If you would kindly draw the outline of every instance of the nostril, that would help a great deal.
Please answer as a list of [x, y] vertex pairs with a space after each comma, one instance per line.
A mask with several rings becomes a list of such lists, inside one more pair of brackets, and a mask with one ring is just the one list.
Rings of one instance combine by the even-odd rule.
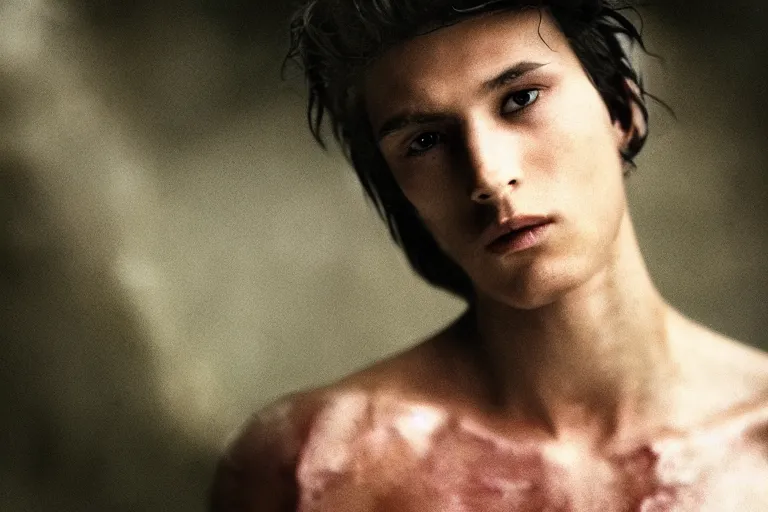
[[[478, 187], [471, 195], [472, 201], [485, 202], [490, 201], [497, 193], [501, 195], [505, 193], [503, 189], [507, 188], [500, 184], [502, 183], [498, 183], [494, 185], [489, 184], [488, 186]], [[515, 178], [508, 181], [507, 186], [510, 187], [517, 187], [519, 184], [519, 179]]]

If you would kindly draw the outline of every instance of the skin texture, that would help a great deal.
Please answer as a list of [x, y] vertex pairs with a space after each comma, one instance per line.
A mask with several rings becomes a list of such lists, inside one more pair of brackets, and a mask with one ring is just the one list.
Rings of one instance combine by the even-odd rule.
[[[706, 329], [683, 317], [664, 302], [650, 280], [635, 239], [625, 197], [620, 150], [630, 136], [611, 121], [608, 111], [554, 22], [542, 11], [481, 16], [410, 40], [390, 50], [368, 69], [364, 92], [372, 126], [381, 135], [380, 149], [401, 188], [443, 248], [472, 278], [479, 300], [454, 325], [412, 349], [328, 387], [289, 396], [256, 415], [223, 457], [212, 491], [211, 510], [282, 512], [702, 511], [768, 510], [768, 359], [766, 355]], [[524, 250], [489, 251], [496, 227], [530, 215], [549, 223]], [[535, 63], [518, 79], [489, 82], [520, 62]], [[638, 115], [633, 130], [645, 130]]]
[[[580, 283], [606, 264], [626, 210], [621, 171], [619, 146], [625, 134], [611, 124], [608, 113], [596, 89], [580, 68], [580, 63], [550, 21], [539, 26], [539, 11], [484, 17], [422, 37], [389, 52], [368, 73], [366, 87], [369, 112], [374, 128], [404, 111], [444, 116], [445, 121], [407, 127], [381, 140], [380, 149], [406, 197], [413, 204], [442, 248], [465, 270], [477, 287], [493, 298], [519, 308], [536, 308]], [[497, 258], [477, 242], [489, 224], [516, 215], [543, 215], [553, 217], [559, 222], [547, 245], [514, 258]], [[523, 60], [544, 65], [525, 74], [519, 82], [491, 90], [480, 85]], [[405, 156], [409, 146], [421, 134], [438, 134], [444, 139], [422, 155]], [[520, 106], [509, 94], [539, 87], [539, 98], [526, 107], [504, 115]], [[483, 32], [483, 39], [469, 34], [473, 28]], [[509, 30], [514, 23], [523, 30]]]

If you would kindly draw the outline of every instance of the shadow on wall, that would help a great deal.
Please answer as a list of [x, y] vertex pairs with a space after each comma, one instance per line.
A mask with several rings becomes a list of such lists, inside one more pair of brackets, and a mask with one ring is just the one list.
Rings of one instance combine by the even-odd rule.
[[[220, 119], [252, 99], [231, 94], [255, 88], [245, 54], [232, 60], [244, 69], [216, 69], [222, 48], [196, 53], [199, 60], [179, 69], [140, 68], [142, 51], [168, 51], [168, 67], [175, 65], [173, 29], [195, 31], [202, 16], [186, 2], [156, 7], [138, 2], [96, 2], [78, 6], [43, 1], [23, 2], [12, 1], [0, 3], [0, 216], [3, 228], [0, 238], [0, 403], [7, 404], [0, 419], [0, 509], [7, 511], [200, 511], [218, 450], [221, 432], [213, 426], [209, 437], [191, 435], [169, 411], [180, 406], [169, 402], [158, 345], [157, 325], [151, 325], [120, 271], [121, 258], [135, 250], [123, 227], [124, 215], [142, 218], [130, 209], [154, 206], [140, 196], [136, 205], [112, 203], [121, 197], [132, 199], [130, 190], [142, 176], [141, 143], [121, 134], [122, 120], [155, 111], [151, 128], [168, 137], [161, 143], [172, 148], [174, 139], [190, 143], [202, 121]], [[142, 25], [177, 20], [166, 40], [144, 41]], [[224, 50], [235, 58], [239, 47], [254, 58], [258, 38], [247, 38]], [[89, 58], [137, 57], [104, 69]], [[189, 13], [184, 16], [168, 16], [167, 7]], [[213, 12], [222, 7], [214, 1], [205, 7]], [[186, 43], [193, 41], [194, 32], [182, 34]], [[181, 91], [173, 89], [178, 85], [197, 84]], [[218, 40], [203, 38], [202, 47]], [[90, 45], [103, 42], [98, 52]]]
[[[728, 3], [715, 0], [701, 0], [693, 7], [691, 3], [680, 0], [655, 2], [652, 12], [657, 19], [662, 20], [665, 32], [677, 35], [679, 39], [692, 47], [693, 60], [691, 64], [698, 72], [694, 82], [685, 84], [691, 95], [696, 95], [698, 90], [721, 86], [725, 93], [720, 95], [718, 104], [701, 106], [702, 110], [714, 109], [733, 120], [741, 133], [750, 134], [750, 143], [762, 145], [768, 133], [768, 68], [761, 64], [768, 60], [768, 6], [756, 0], [736, 0]], [[745, 187], [745, 192], [751, 192], [765, 198], [768, 193], [768, 173], [749, 169], [748, 173], [758, 187]]]
[[268, 5], [260, 1], [232, 0], [166, 0], [159, 2], [148, 0], [71, 0], [81, 22], [81, 35], [87, 35], [94, 46], [85, 50], [97, 86], [109, 101], [114, 114], [119, 114], [142, 129], [138, 136], [162, 150], [184, 150], [232, 122], [232, 118], [268, 103], [275, 94], [280, 75], [280, 62], [288, 44], [288, 21], [292, 2], [278, 2]]
[[25, 158], [6, 153], [0, 154], [0, 215], [6, 228], [0, 241], [0, 291], [4, 302], [0, 319], [1, 345], [0, 402], [10, 405], [2, 419], [0, 449], [0, 493], [3, 511], [125, 511], [150, 510], [185, 511], [199, 509], [214, 453], [184, 441], [184, 434], [162, 419], [167, 416], [157, 386], [146, 329], [102, 260], [90, 253], [91, 246], [74, 246], [65, 235], [66, 229], [46, 205], [46, 194], [35, 182]]
[[768, 121], [768, 73], [762, 64], [768, 57], [768, 10], [762, 2], [747, 0], [728, 2], [705, 0], [694, 5], [683, 1], [656, 2], [646, 19], [650, 46], [662, 59], [647, 59], [649, 90], [670, 104], [678, 115], [675, 122], [651, 101], [651, 135], [647, 149], [640, 157], [638, 173], [630, 179], [629, 190], [636, 216], [638, 231], [651, 271], [665, 296], [686, 313], [721, 332], [766, 349], [768, 318], [764, 306], [768, 297], [768, 277], [764, 265], [764, 255], [768, 248], [768, 228], [764, 220], [768, 212], [768, 154], [765, 149]]

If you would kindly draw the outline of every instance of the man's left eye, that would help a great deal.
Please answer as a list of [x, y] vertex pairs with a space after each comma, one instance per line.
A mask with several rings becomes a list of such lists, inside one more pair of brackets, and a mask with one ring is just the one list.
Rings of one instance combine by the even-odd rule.
[[510, 113], [518, 111], [535, 102], [538, 98], [540, 91], [536, 89], [530, 89], [516, 92], [510, 95], [505, 102], [501, 112], [506, 113]]

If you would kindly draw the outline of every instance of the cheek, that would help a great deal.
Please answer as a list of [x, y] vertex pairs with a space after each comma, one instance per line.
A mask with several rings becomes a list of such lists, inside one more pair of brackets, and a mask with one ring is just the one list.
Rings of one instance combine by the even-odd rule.
[[543, 148], [542, 154], [548, 154], [549, 161], [543, 164], [550, 174], [546, 190], [540, 191], [543, 204], [547, 204], [558, 210], [570, 227], [573, 242], [583, 248], [582, 254], [591, 254], [590, 248], [603, 247], [613, 239], [625, 209], [623, 167], [619, 152], [617, 135], [606, 108], [596, 91], [582, 89], [571, 95], [565, 95], [557, 109], [548, 109]]
[[468, 202], [466, 198], [462, 199], [457, 187], [446, 177], [430, 176], [426, 172], [417, 177], [411, 176], [407, 179], [399, 179], [398, 181], [405, 196], [414, 207], [425, 226], [439, 246], [448, 254], [455, 258], [458, 257], [455, 249], [464, 245], [468, 241], [464, 238], [471, 226], [467, 224], [470, 220], [472, 215], [464, 205]]
[[458, 213], [457, 205], [461, 203], [457, 189], [457, 185], [451, 178], [451, 173], [447, 171], [448, 165], [437, 157], [424, 157], [420, 161], [417, 169], [406, 171], [400, 170], [393, 173], [396, 181], [405, 196], [415, 208], [424, 221], [428, 223], [436, 223], [449, 220]]
[[616, 130], [610, 119], [609, 113], [596, 90], [589, 84], [588, 86], [576, 87], [569, 93], [561, 95], [558, 104], [549, 109], [545, 120], [546, 134], [542, 139], [547, 141], [552, 158], [557, 161], [550, 164], [558, 174], [557, 178], [569, 189], [599, 201], [602, 195], [623, 182], [623, 170], [619, 150], [619, 144]]

